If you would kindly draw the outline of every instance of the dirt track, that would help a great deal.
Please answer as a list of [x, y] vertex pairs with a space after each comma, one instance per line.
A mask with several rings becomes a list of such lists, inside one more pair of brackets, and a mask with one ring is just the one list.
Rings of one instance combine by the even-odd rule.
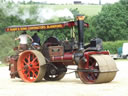
[[15, 80], [10, 79], [8, 68], [9, 67], [0, 67], [0, 96], [128, 96], [128, 61], [119, 61], [115, 63], [117, 63], [117, 66], [120, 71], [118, 71], [118, 72], [115, 79], [111, 82], [110, 83], [98, 84], [83, 84], [80, 80], [75, 78], [75, 74], [74, 73], [65, 75], [64, 79], [63, 79], [60, 81], [51, 82], [47, 81], [43, 81], [38, 83], [27, 83], [23, 82], [19, 79], [13, 79]]

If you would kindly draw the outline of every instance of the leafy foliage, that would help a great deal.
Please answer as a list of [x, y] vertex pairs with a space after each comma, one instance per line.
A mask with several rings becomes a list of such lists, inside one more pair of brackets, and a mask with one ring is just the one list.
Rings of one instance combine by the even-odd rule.
[[0, 61], [3, 61], [5, 57], [9, 56], [13, 54], [14, 54], [13, 48], [15, 47], [15, 43], [14, 38], [15, 35], [12, 33], [8, 33], [6, 34], [0, 35]]
[[101, 11], [98, 15], [91, 18], [91, 23], [92, 27], [91, 28], [91, 32], [94, 31], [95, 31], [94, 37], [99, 37], [103, 39], [105, 41], [110, 41], [123, 40], [127, 40], [128, 38], [127, 32], [128, 28], [128, 4], [127, 0], [121, 0], [119, 3], [104, 5]]

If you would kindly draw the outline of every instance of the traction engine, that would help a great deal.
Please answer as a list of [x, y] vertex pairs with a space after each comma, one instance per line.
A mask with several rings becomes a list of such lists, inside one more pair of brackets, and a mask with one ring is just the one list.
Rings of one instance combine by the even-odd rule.
[[6, 28], [7, 33], [8, 32], [25, 31], [30, 30], [28, 31], [39, 30], [44, 30], [57, 29], [68, 28], [66, 27], [73, 28], [75, 25], [78, 29], [78, 41], [76, 41], [73, 37], [71, 41], [66, 40], [64, 41], [60, 41], [56, 38], [54, 37], [50, 37], [40, 46], [40, 50], [33, 49], [29, 49], [24, 51], [19, 52], [17, 55], [11, 56], [10, 55], [9, 63], [9, 67], [11, 78], [15, 78], [16, 77], [20, 78], [25, 82], [35, 82], [40, 81], [44, 79], [48, 81], [54, 81], [61, 80], [66, 74], [68, 68], [66, 67], [69, 65], [77, 65], [77, 69], [75, 69], [75, 71], [83, 83], [91, 84], [100, 83], [104, 83], [109, 82], [113, 80], [118, 70], [114, 61], [109, 55], [109, 52], [105, 51], [102, 51], [102, 40], [98, 38], [94, 39], [92, 39], [88, 45], [84, 45], [84, 30], [87, 26], [88, 24], [84, 22], [84, 16], [77, 16], [77, 21], [64, 22], [60, 23], [44, 24], [31, 25], [17, 26], [10, 26]]

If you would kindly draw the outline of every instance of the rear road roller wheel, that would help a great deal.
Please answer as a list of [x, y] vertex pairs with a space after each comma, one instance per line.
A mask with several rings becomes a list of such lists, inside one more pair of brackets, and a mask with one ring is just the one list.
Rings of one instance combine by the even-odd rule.
[[46, 72], [46, 68], [45, 64], [46, 64], [44, 56], [38, 51], [34, 50], [27, 50], [29, 51], [25, 51], [22, 53], [21, 54], [19, 57], [17, 65], [18, 71], [18, 73], [21, 79], [26, 82], [36, 82], [42, 80], [42, 79], [44, 76]]
[[78, 66], [79, 69], [86, 69], [84, 68], [91, 70], [93, 71], [86, 72], [78, 71], [79, 76], [81, 80], [82, 82], [83, 80], [83, 83], [91, 84], [96, 83], [104, 83], [109, 82], [113, 80], [116, 74], [117, 70], [116, 64], [115, 63], [113, 59], [108, 55], [91, 55], [89, 59], [89, 63], [88, 68], [87, 68], [86, 63], [87, 62], [85, 62], [81, 59]]

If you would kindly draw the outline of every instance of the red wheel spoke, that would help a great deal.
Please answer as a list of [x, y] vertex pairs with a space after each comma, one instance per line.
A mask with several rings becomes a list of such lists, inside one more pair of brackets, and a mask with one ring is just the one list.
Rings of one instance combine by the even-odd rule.
[[35, 65], [33, 65], [34, 70], [35, 69], [39, 68], [39, 66]]
[[37, 72], [40, 70], [38, 69], [33, 69]]
[[[87, 74], [83, 74], [85, 75], [87, 80], [90, 81], [91, 81], [92, 77], [91, 78], [90, 73], [85, 73]], [[84, 75], [83, 78], [85, 78]]]
[[28, 54], [26, 59], [28, 60], [28, 65], [30, 62], [30, 54]]
[[22, 61], [26, 64], [29, 64], [24, 60]]
[[36, 57], [30, 62], [33, 63], [37, 60], [37, 57]]
[[96, 78], [94, 73], [91, 73], [91, 76], [94, 81]]
[[29, 70], [26, 74], [25, 72], [24, 75], [26, 78], [30, 78], [30, 75]]
[[33, 66], [34, 70], [35, 69], [39, 68], [39, 66]]
[[39, 63], [38, 62], [34, 62], [33, 66], [34, 65], [39, 65]]
[[30, 73], [29, 72], [26, 74], [27, 78], [30, 78]]
[[31, 74], [29, 72], [31, 71], [29, 70], [28, 69], [26, 74]]
[[33, 78], [36, 78], [37, 76], [37, 74], [35, 74], [34, 70], [31, 70], [31, 71], [33, 74]]
[[91, 68], [95, 68], [96, 62], [97, 61], [94, 61], [91, 66], [93, 67]]
[[91, 73], [88, 73], [87, 78], [90, 82], [94, 82], [92, 81], [94, 80]]
[[24, 73], [26, 70], [23, 69], [22, 72]]
[[36, 57], [34, 56], [36, 55], [32, 54], [32, 58]]

